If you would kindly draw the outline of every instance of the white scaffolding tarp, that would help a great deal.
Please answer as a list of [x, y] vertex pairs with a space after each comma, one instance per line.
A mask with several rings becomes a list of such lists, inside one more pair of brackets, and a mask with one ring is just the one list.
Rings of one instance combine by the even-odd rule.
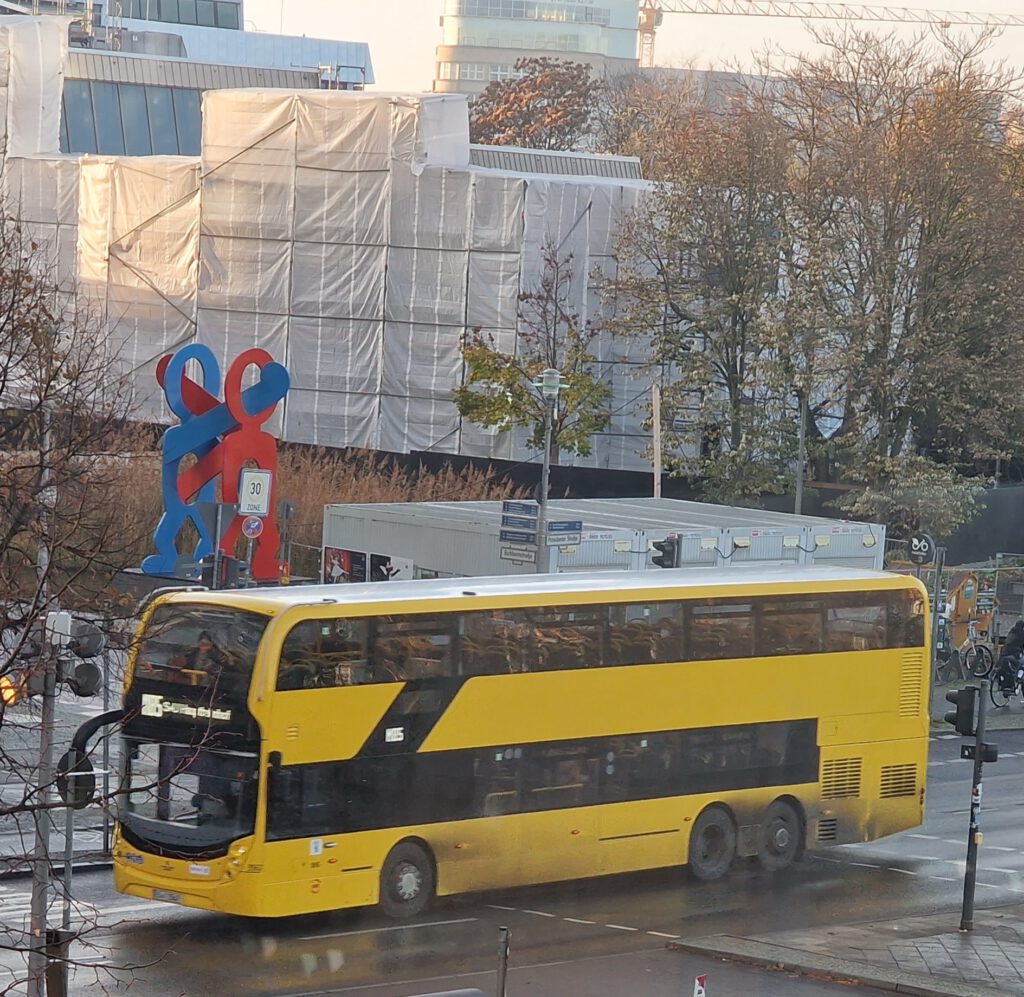
[[[194, 340], [210, 346], [224, 370], [241, 351], [259, 345], [289, 368], [293, 386], [271, 429], [291, 441], [402, 452], [428, 450], [518, 460], [533, 456], [525, 431], [493, 432], [461, 420], [450, 398], [465, 376], [459, 345], [467, 330], [481, 329], [507, 350], [516, 348], [518, 296], [541, 279], [544, 245], [548, 240], [573, 257], [572, 309], [585, 320], [598, 320], [605, 305], [598, 292], [599, 276], [614, 274], [615, 229], [644, 189], [636, 181], [515, 175], [470, 166], [466, 99], [452, 94], [415, 96], [321, 91], [208, 91], [203, 102], [202, 157], [60, 157], [48, 97], [29, 115], [8, 108], [5, 191], [59, 262], [62, 279], [85, 299], [105, 323], [112, 349], [135, 378], [141, 409], [150, 419], [168, 419], [153, 373], [160, 356]], [[636, 347], [602, 335], [595, 343], [596, 360], [615, 388], [613, 423], [581, 464], [613, 468], [644, 468], [643, 390]], [[56, 39], [47, 41], [0, 20], [0, 98], [14, 92], [15, 64], [32, 66], [45, 97], [63, 54]]]

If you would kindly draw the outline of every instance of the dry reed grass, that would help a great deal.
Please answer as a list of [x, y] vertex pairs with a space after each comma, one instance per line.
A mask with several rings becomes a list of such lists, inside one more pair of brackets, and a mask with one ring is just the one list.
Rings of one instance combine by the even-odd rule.
[[[295, 514], [289, 528], [293, 541], [320, 547], [324, 506], [328, 504], [446, 501], [499, 500], [524, 496], [528, 492], [494, 471], [470, 466], [460, 469], [447, 465], [436, 472], [421, 466], [410, 470], [391, 458], [354, 451], [284, 445], [279, 454], [277, 496], [295, 505]], [[109, 505], [109, 515], [121, 525], [121, 536], [151, 538], [162, 510], [160, 454], [144, 452], [125, 457], [121, 462], [117, 485]], [[151, 540], [143, 540], [133, 552], [137, 563], [152, 550]]]

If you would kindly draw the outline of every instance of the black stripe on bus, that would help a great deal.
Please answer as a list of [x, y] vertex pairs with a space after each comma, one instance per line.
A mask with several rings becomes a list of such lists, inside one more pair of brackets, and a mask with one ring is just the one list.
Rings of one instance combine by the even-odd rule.
[[818, 781], [819, 759], [816, 719], [640, 733], [438, 752], [395, 752], [337, 761], [281, 767], [272, 772], [269, 787], [267, 835], [270, 840], [295, 838], [555, 810], [764, 787], [812, 784]]
[[423, 679], [407, 682], [386, 711], [359, 751], [357, 756], [372, 756], [398, 754], [419, 751], [428, 736], [469, 678], [464, 676]]

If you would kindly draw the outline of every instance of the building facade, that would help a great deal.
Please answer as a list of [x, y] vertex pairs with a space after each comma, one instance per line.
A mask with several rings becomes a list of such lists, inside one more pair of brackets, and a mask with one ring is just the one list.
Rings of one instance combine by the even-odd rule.
[[0, 14], [63, 14], [69, 17], [68, 48], [63, 67], [64, 84], [60, 136], [61, 153], [117, 155], [200, 155], [203, 95], [206, 91], [237, 88], [361, 90], [375, 81], [369, 48], [365, 43], [289, 36], [246, 31], [243, 0], [4, 0], [0, 0]]
[[437, 48], [434, 92], [476, 95], [490, 82], [509, 79], [516, 74], [515, 63], [519, 58], [552, 57], [592, 64], [600, 74], [637, 68], [638, 12], [637, 0], [444, 0], [444, 12], [441, 18], [442, 42]]

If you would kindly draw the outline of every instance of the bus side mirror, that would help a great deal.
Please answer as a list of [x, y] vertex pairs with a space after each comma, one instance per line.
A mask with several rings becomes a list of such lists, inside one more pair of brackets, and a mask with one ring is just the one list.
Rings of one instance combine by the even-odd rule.
[[276, 770], [280, 769], [282, 764], [282, 756], [280, 751], [271, 751], [268, 756], [268, 762], [271, 769]]

